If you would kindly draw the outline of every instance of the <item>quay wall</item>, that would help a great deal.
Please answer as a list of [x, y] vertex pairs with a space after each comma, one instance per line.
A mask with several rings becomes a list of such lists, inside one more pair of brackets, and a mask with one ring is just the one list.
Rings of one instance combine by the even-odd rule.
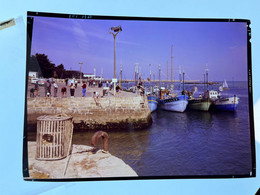
[[73, 118], [74, 130], [88, 130], [93, 129], [97, 130], [122, 129], [130, 129], [128, 128], [138, 129], [145, 128], [151, 125], [152, 122], [150, 109], [149, 109], [147, 97], [138, 96], [136, 97], [104, 97], [99, 99], [99, 105], [95, 102], [94, 98], [90, 97], [73, 97], [75, 98], [45, 97], [27, 98], [27, 123], [29, 130], [35, 129], [36, 131], [37, 117], [44, 115], [55, 115], [62, 114], [71, 115]]

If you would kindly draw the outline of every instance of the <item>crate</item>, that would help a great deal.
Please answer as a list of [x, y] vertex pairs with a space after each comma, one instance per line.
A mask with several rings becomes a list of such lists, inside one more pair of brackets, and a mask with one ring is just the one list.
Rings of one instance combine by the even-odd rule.
[[36, 151], [36, 159], [39, 160], [56, 160], [66, 158], [69, 153], [69, 151], [71, 147], [72, 142], [70, 141], [72, 140], [73, 128], [72, 117], [65, 115], [57, 115], [53, 116], [49, 115], [45, 115], [37, 118], [37, 136], [36, 140], [37, 144]]

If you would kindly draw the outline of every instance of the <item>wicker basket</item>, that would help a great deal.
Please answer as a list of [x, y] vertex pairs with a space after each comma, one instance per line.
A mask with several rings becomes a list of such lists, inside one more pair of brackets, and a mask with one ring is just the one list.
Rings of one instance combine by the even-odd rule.
[[56, 160], [66, 158], [69, 153], [69, 151], [71, 147], [71, 143], [73, 131], [73, 128], [72, 117], [64, 115], [58, 115], [52, 116], [48, 115], [44, 115], [37, 118], [37, 136], [36, 140], [37, 142], [36, 155], [36, 159], [39, 160]]

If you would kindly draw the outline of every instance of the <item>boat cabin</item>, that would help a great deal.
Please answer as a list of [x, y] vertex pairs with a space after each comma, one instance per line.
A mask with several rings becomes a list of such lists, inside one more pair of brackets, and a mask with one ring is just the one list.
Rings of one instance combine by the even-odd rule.
[[211, 90], [210, 91], [206, 91], [204, 95], [205, 97], [206, 98], [215, 99], [219, 98], [221, 94], [217, 91]]

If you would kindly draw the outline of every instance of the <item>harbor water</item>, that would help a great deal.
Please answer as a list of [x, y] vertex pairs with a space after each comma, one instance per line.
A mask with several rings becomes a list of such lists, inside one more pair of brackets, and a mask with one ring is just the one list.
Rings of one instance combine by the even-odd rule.
[[[108, 132], [109, 136], [109, 152], [113, 155], [122, 159], [134, 169], [139, 176], [204, 176], [233, 175], [248, 175], [252, 169], [251, 145], [250, 140], [248, 93], [247, 82], [234, 82], [230, 84], [230, 89], [221, 93], [224, 95], [232, 95], [236, 94], [240, 99], [240, 101], [236, 112], [215, 112], [211, 111], [207, 112], [186, 110], [185, 112], [180, 113], [158, 110], [152, 113], [153, 124], [148, 129], [136, 130], [132, 129], [119, 131], [120, 130], [112, 130]], [[87, 132], [74, 132], [73, 137], [73, 144], [90, 145], [91, 139], [93, 132], [89, 131]], [[203, 85], [198, 86], [198, 94], [203, 91]], [[30, 132], [28, 139], [33, 139], [33, 133]], [[191, 88], [195, 85], [186, 85], [185, 89]], [[209, 89], [217, 89], [217, 86], [209, 86]], [[102, 148], [101, 142], [98, 146]]]

